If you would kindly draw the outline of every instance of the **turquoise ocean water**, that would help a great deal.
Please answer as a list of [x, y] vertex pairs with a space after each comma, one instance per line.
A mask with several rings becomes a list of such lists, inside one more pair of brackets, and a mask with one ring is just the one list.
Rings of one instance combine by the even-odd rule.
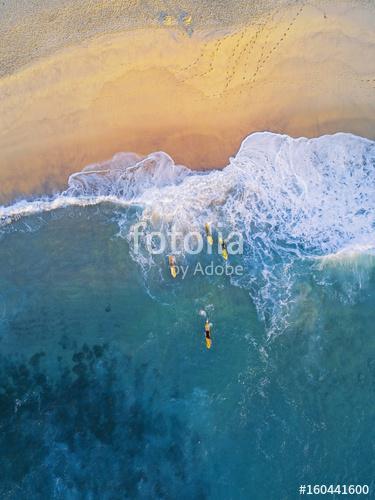
[[[120, 154], [104, 164], [93, 165], [70, 177], [66, 192], [0, 208], [0, 499], [125, 499], [129, 498], [202, 499], [297, 499], [299, 484], [368, 484], [374, 494], [375, 270], [375, 143], [346, 133], [307, 140], [265, 133], [249, 136], [224, 171], [194, 172], [177, 165], [164, 153], [156, 153], [143, 160], [131, 154]], [[185, 278], [171, 279], [167, 263], [168, 248], [158, 256], [147, 252], [146, 240], [152, 231], [204, 234], [204, 222], [211, 222], [215, 239], [219, 230], [226, 236], [235, 229], [244, 237], [244, 255], [230, 255], [228, 265], [243, 265], [243, 276], [193, 276], [196, 263], [222, 265], [224, 261], [216, 248], [207, 256], [207, 245], [197, 256], [178, 251], [176, 263], [190, 267]], [[212, 323], [212, 349], [205, 348], [203, 328], [206, 316]], [[135, 227], [142, 222], [139, 253], [134, 250]]]

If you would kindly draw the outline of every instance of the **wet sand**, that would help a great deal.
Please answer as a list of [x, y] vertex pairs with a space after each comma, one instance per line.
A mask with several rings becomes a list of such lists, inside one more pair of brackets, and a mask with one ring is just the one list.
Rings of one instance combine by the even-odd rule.
[[84, 39], [36, 56], [30, 53], [30, 62], [12, 66], [12, 58], [1, 58], [3, 72], [0, 82], [0, 202], [25, 194], [49, 192], [65, 185], [67, 176], [89, 163], [106, 159], [119, 151], [133, 151], [144, 154], [158, 150], [166, 151], [178, 162], [193, 168], [223, 167], [238, 148], [242, 139], [252, 131], [267, 130], [298, 136], [314, 136], [342, 131], [375, 138], [375, 38], [373, 27], [375, 7], [368, 2], [350, 1], [314, 0], [310, 2], [278, 2], [274, 7], [240, 23], [213, 21], [207, 29], [195, 22], [194, 15], [163, 12], [152, 25], [121, 29], [106, 34], [96, 32]]

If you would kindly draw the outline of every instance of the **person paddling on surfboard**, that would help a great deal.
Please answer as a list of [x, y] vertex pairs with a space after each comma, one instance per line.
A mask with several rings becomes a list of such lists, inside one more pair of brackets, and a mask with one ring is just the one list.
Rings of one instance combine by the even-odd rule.
[[207, 240], [208, 244], [212, 246], [213, 244], [213, 239], [209, 223], [205, 223], [205, 228]]
[[222, 253], [223, 258], [226, 260], [228, 259], [228, 255], [227, 248], [226, 244], [222, 237], [220, 237], [219, 240], [219, 244], [221, 245]]
[[211, 326], [208, 319], [206, 319], [205, 326], [205, 333], [206, 345], [207, 349], [210, 349], [211, 347], [212, 342], [210, 332], [211, 334]]
[[177, 274], [177, 268], [174, 256], [170, 255], [168, 258], [169, 265], [171, 274], [173, 278], [176, 278]]

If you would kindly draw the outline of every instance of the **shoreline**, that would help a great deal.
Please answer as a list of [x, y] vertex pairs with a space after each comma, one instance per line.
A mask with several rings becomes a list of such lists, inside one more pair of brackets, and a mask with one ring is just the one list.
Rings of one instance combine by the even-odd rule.
[[93, 38], [40, 59], [13, 74], [0, 79], [0, 204], [18, 197], [61, 188], [70, 174], [93, 162], [100, 162], [120, 151], [132, 151], [144, 155], [160, 150], [165, 151], [178, 163], [193, 169], [222, 168], [238, 150], [242, 140], [253, 132], [265, 130], [295, 137], [305, 136], [309, 138], [337, 132], [348, 132], [371, 139], [375, 138], [375, 49], [375, 40], [367, 7], [351, 1], [345, 3], [320, 1], [306, 5], [302, 3], [270, 12], [256, 24], [197, 31], [190, 37], [173, 27], [139, 28]]
[[[87, 174], [110, 173], [112, 169], [111, 163], [114, 163], [114, 170], [120, 167], [115, 162], [124, 161], [117, 157], [124, 155], [134, 156], [132, 152], [118, 152], [111, 158], [85, 166], [82, 170], [70, 173], [60, 191], [56, 187], [48, 192], [30, 193], [26, 196], [18, 195], [10, 199], [9, 203], [0, 204], [0, 226], [9, 219], [9, 223], [16, 221], [21, 217], [54, 210], [71, 206], [90, 206], [108, 203], [125, 207], [141, 205], [138, 201], [111, 193], [107, 194], [69, 194], [68, 191], [72, 188], [71, 179]], [[306, 143], [313, 145], [314, 141], [322, 142], [339, 138], [353, 141], [358, 141], [375, 146], [375, 140], [345, 132], [337, 132], [316, 137], [309, 138], [305, 136], [293, 137], [286, 134], [279, 134], [267, 131], [251, 133], [244, 138], [239, 148], [224, 167], [208, 169], [193, 169], [177, 163], [166, 153], [162, 151], [156, 151], [144, 156], [140, 156], [134, 160], [134, 164], [128, 164], [130, 168], [140, 165], [146, 160], [152, 160], [159, 155], [159, 161], [169, 161], [168, 166], [164, 165], [165, 170], [175, 167], [190, 170], [190, 175], [195, 173], [204, 174], [222, 171], [231, 166], [231, 160], [236, 160], [237, 156], [247, 147], [249, 142], [258, 141], [258, 145], [254, 150], [255, 154], [265, 154], [272, 151], [274, 139], [281, 139], [296, 145]], [[262, 147], [269, 138], [268, 149]], [[120, 168], [125, 169], [125, 165]]]

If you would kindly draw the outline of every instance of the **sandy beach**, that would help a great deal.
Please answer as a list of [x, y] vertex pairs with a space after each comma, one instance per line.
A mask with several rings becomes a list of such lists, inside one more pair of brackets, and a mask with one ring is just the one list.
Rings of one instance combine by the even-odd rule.
[[46, 192], [65, 186], [68, 175], [90, 163], [103, 160], [120, 151], [133, 151], [144, 154], [163, 149], [177, 162], [195, 168], [223, 167], [237, 150], [243, 138], [252, 132], [267, 130], [297, 136], [315, 136], [342, 131], [375, 138], [375, 37], [373, 26], [375, 7], [368, 2], [350, 1], [313, 0], [309, 2], [275, 2], [241, 22], [216, 20], [207, 27], [195, 22], [194, 13], [161, 12], [156, 22], [104, 32], [88, 32], [87, 36], [50, 51], [33, 52], [28, 62], [21, 58], [18, 65], [12, 65], [12, 43], [21, 52], [20, 35], [15, 28], [17, 16], [1, 29], [9, 35], [3, 39], [0, 63], [0, 202], [7, 202], [14, 197]]

